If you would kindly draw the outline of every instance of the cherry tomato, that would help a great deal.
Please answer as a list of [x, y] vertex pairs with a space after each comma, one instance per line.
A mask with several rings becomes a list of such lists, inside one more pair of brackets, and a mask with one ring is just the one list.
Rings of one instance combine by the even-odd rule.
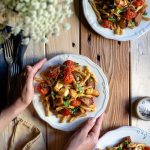
[[50, 67], [47, 73], [47, 76], [50, 78], [57, 78], [59, 74], [60, 70], [61, 69], [57, 66], [53, 66], [55, 67]]
[[37, 91], [42, 94], [45, 95], [49, 92], [49, 88], [47, 84], [43, 82], [44, 83], [40, 83], [37, 87]]
[[144, 150], [150, 150], [150, 147], [146, 146], [145, 148], [144, 146]]
[[76, 107], [81, 105], [81, 101], [77, 100], [75, 100], [71, 102], [71, 105], [75, 107]]
[[113, 24], [112, 21], [105, 19], [104, 19], [102, 23], [102, 25], [104, 28], [108, 28], [111, 29]]
[[64, 67], [64, 70], [69, 71], [73, 71], [75, 67], [74, 62], [70, 60], [68, 60], [63, 63]]
[[137, 13], [133, 11], [130, 9], [128, 9], [125, 13], [124, 17], [128, 20], [131, 20], [137, 16]]
[[64, 74], [63, 78], [63, 82], [66, 84], [69, 84], [73, 82], [74, 78], [73, 74], [69, 71], [65, 71]]
[[71, 112], [67, 109], [63, 109], [62, 114], [65, 116], [67, 116], [71, 114]]
[[133, 3], [134, 6], [138, 7], [144, 5], [145, 1], [146, 0], [135, 0]]

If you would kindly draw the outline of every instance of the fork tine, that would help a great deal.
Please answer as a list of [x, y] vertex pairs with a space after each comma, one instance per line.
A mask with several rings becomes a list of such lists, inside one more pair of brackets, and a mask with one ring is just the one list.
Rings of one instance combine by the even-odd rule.
[[13, 64], [11, 73], [12, 75], [13, 76], [14, 76], [15, 66], [15, 64]]
[[6, 40], [4, 45], [5, 45], [6, 52], [6, 56], [10, 57], [10, 53], [9, 48], [8, 40]]
[[4, 51], [5, 57], [7, 55], [6, 50], [6, 46], [4, 42]]
[[10, 50], [8, 40], [6, 40], [6, 51], [9, 57], [10, 57], [10, 53], [9, 48]]
[[12, 43], [11, 40], [8, 39], [8, 41], [9, 53], [10, 55], [9, 56], [11, 57], [13, 52], [11, 51], [13, 51], [12, 47]]
[[9, 40], [10, 42], [11, 55], [12, 57], [13, 55], [13, 40]]

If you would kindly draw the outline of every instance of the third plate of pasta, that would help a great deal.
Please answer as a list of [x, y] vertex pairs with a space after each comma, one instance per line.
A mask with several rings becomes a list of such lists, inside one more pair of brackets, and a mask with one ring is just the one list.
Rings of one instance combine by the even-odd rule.
[[112, 131], [110, 131], [100, 138], [95, 149], [98, 150], [117, 150], [150, 150], [150, 134], [147, 132], [143, 130], [136, 127], [129, 126], [126, 126], [122, 127]]
[[67, 54], [59, 55], [53, 58], [46, 63], [36, 75], [34, 79], [35, 83], [35, 91], [36, 91], [33, 102], [34, 107], [41, 118], [51, 125], [53, 127], [60, 130], [67, 131], [73, 130], [80, 126], [83, 122], [87, 120], [87, 118], [101, 115], [104, 111], [106, 107], [108, 100], [109, 93], [107, 80], [101, 68], [92, 62], [91, 60], [84, 56], [79, 55]]

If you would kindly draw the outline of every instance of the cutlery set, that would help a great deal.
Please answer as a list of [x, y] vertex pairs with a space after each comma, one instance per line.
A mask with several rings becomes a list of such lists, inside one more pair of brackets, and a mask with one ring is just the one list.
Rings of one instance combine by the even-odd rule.
[[12, 96], [15, 91], [17, 86], [16, 87], [18, 75], [21, 73], [23, 65], [23, 58], [26, 48], [27, 47], [21, 44], [22, 39], [22, 35], [20, 34], [16, 36], [12, 35], [8, 38], [6, 35], [9, 33], [10, 29], [10, 27], [6, 27], [3, 32], [3, 38], [4, 40], [1, 46], [3, 50], [3, 55], [5, 62], [6, 65], [7, 63], [7, 81], [5, 81], [7, 93], [5, 93], [6, 95], [5, 106], [9, 105], [14, 101], [10, 100], [12, 99]]

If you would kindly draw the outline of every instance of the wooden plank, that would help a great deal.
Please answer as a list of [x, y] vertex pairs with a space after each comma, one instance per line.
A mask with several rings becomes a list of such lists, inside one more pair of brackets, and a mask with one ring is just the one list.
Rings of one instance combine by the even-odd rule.
[[[103, 124], [103, 130], [104, 132], [110, 130], [110, 129], [129, 124], [129, 53], [130, 43], [128, 42], [122, 42], [122, 43], [115, 41], [106, 39], [100, 36], [93, 32], [84, 20], [81, 25], [81, 54], [87, 56], [102, 68], [104, 72], [107, 76], [109, 83], [110, 92], [110, 96], [109, 103], [107, 107], [106, 113]], [[84, 18], [82, 14], [82, 21], [83, 19]]]
[[24, 66], [35, 63], [36, 62], [45, 57], [45, 44], [43, 43], [36, 43], [31, 40], [26, 51], [24, 58]]
[[131, 46], [131, 89], [132, 107], [132, 125], [135, 126], [136, 126], [150, 132], [150, 121], [142, 121], [140, 118], [139, 120], [135, 114], [135, 102], [140, 99], [144, 97], [150, 97], [150, 41], [150, 32], [149, 32], [140, 38], [134, 41], [132, 41]]
[[[80, 48], [79, 41], [79, 21], [78, 17], [79, 11], [79, 0], [76, 0], [74, 3], [75, 6], [72, 6], [74, 14], [68, 22], [71, 24], [71, 30], [61, 33], [60, 36], [56, 37], [53, 37], [49, 38], [49, 42], [46, 46], [46, 57], [49, 58], [50, 58], [56, 55], [66, 53], [74, 53], [78, 54], [79, 52], [79, 46]], [[56, 130], [52, 128], [47, 124], [47, 149], [59, 150], [63, 149], [64, 145], [66, 144], [68, 140], [71, 135], [69, 132], [63, 132]]]
[[63, 31], [59, 36], [54, 36], [49, 38], [49, 41], [47, 45], [46, 46], [46, 54], [47, 58], [50, 58], [56, 55], [66, 53], [79, 53], [79, 21], [78, 17], [79, 13], [78, 7], [79, 9], [79, 3], [78, 5], [79, 0], [76, 0], [72, 6], [73, 13], [74, 13], [72, 17], [66, 20], [66, 22], [70, 23], [71, 27], [71, 30], [67, 31]]

